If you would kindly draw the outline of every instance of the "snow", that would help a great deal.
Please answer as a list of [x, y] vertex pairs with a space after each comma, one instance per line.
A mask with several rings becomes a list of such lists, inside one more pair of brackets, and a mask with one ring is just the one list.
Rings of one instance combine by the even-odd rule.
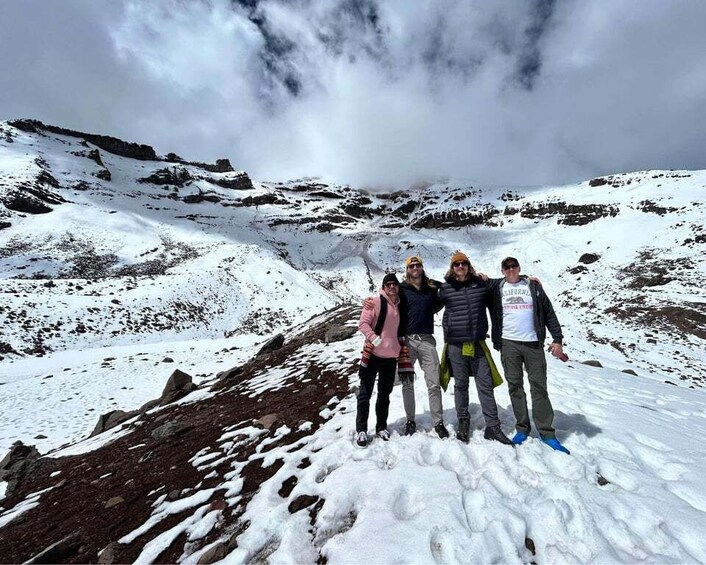
[[[540, 562], [704, 562], [706, 546], [696, 533], [706, 528], [706, 502], [700, 484], [706, 470], [706, 449], [699, 440], [706, 425], [706, 394], [647, 380], [636, 391], [636, 378], [613, 369], [598, 369], [572, 362], [550, 361], [550, 393], [555, 407], [558, 434], [573, 455], [554, 452], [535, 437], [515, 449], [483, 440], [479, 405], [472, 404], [474, 432], [469, 444], [439, 439], [432, 430], [425, 387], [417, 380], [418, 425], [423, 431], [411, 437], [401, 436], [405, 421], [399, 388], [393, 392], [390, 418], [391, 442], [376, 440], [365, 450], [352, 447], [356, 402], [349, 396], [339, 404], [326, 424], [299, 450], [289, 454], [283, 447], [277, 454], [286, 463], [251, 501], [243, 519], [251, 520], [251, 527], [238, 538], [239, 547], [225, 561], [234, 563], [249, 562], [264, 551], [271, 562], [296, 562], [301, 548], [315, 546], [331, 562], [525, 562], [535, 560], [525, 546], [525, 538], [532, 538]], [[316, 495], [325, 501], [312, 530], [308, 520], [291, 516], [286, 506], [300, 494]], [[506, 387], [499, 387], [497, 396], [503, 428], [510, 431], [514, 423]], [[289, 476], [297, 477], [297, 484], [287, 500], [276, 495], [281, 482]], [[444, 393], [445, 421], [454, 428], [452, 391]], [[306, 456], [313, 464], [302, 471], [296, 466]], [[597, 481], [599, 475], [611, 482], [601, 487]]]
[[[686, 245], [706, 225], [706, 171], [649, 171], [614, 175], [610, 184], [593, 188], [584, 183], [553, 187], [476, 187], [462, 178], [408, 191], [423, 213], [556, 204], [613, 206], [618, 212], [581, 225], [558, 224], [558, 215], [536, 218], [519, 213], [495, 216], [496, 225], [443, 229], [384, 228], [385, 217], [363, 218], [325, 233], [290, 224], [271, 225], [272, 219], [317, 218], [338, 210], [340, 200], [324, 201], [298, 191], [257, 182], [251, 191], [232, 191], [199, 180], [180, 189], [179, 196], [208, 190], [230, 206], [209, 203], [189, 204], [167, 197], [171, 188], [134, 182], [166, 165], [160, 162], [137, 162], [100, 151], [113, 180], [105, 183], [91, 175], [98, 165], [69, 152], [84, 149], [76, 139], [60, 136], [38, 137], [15, 131], [13, 144], [0, 139], [0, 194], [18, 180], [32, 179], [42, 170], [34, 158], [41, 155], [64, 188], [84, 179], [90, 190], [56, 189], [69, 200], [41, 218], [7, 213], [13, 225], [0, 231], [0, 249], [25, 249], [0, 255], [0, 290], [4, 312], [28, 312], [29, 330], [20, 320], [4, 325], [2, 340], [21, 352], [32, 347], [38, 326], [58, 327], [44, 334], [45, 356], [8, 352], [0, 362], [0, 453], [19, 439], [57, 457], [84, 453], [130, 433], [129, 423], [86, 440], [100, 415], [114, 409], [132, 410], [159, 396], [170, 373], [178, 367], [203, 387], [179, 401], [187, 404], [207, 397], [218, 372], [245, 363], [274, 333], [299, 331], [323, 319], [322, 311], [349, 300], [357, 303], [375, 287], [384, 268], [400, 268], [407, 255], [422, 254], [428, 275], [441, 279], [454, 249], [466, 250], [477, 269], [498, 277], [500, 260], [508, 255], [519, 257], [524, 273], [539, 276], [563, 323], [568, 364], [548, 358], [550, 391], [558, 436], [572, 456], [552, 451], [535, 436], [516, 449], [484, 440], [479, 406], [471, 395], [472, 436], [467, 446], [453, 439], [456, 424], [452, 387], [443, 394], [444, 419], [453, 437], [441, 441], [433, 431], [423, 376], [416, 375], [417, 435], [402, 437], [405, 419], [399, 387], [392, 391], [388, 443], [375, 439], [367, 449], [354, 448], [356, 375], [350, 375], [351, 393], [342, 399], [322, 399], [324, 425], [281, 426], [245, 461], [234, 461], [239, 450], [269, 433], [247, 421], [224, 430], [216, 445], [193, 454], [190, 464], [206, 479], [223, 460], [231, 466], [214, 488], [186, 492], [181, 500], [157, 499], [151, 517], [119, 541], [128, 544], [171, 515], [185, 513], [185, 520], [146, 543], [136, 562], [151, 563], [183, 532], [192, 543], [214, 530], [222, 514], [207, 503], [218, 490], [232, 509], [242, 503], [242, 468], [254, 460], [269, 468], [279, 458], [283, 464], [247, 504], [241, 521], [250, 521], [226, 563], [271, 562], [375, 563], [537, 562], [658, 563], [706, 562], [706, 495], [701, 485], [706, 472], [705, 340], [667, 326], [648, 325], [633, 312], [623, 320], [605, 310], [632, 305], [702, 307], [706, 259], [702, 244]], [[266, 368], [241, 386], [254, 397], [280, 388], [292, 375], [307, 383], [308, 360], [346, 374], [361, 350], [359, 336], [341, 342], [307, 344], [279, 366]], [[146, 276], [67, 277], [66, 272], [88, 247], [98, 255], [114, 254], [117, 267], [130, 267], [152, 259], [171, 264], [163, 273]], [[664, 267], [676, 279], [664, 285], [633, 287], [626, 272], [631, 265], [650, 276]], [[505, 384], [495, 390], [503, 429], [510, 434], [515, 422]], [[237, 199], [278, 192], [286, 204], [235, 207]], [[0, 527], [40, 502], [39, 492], [0, 514]], [[290, 514], [289, 505], [300, 495], [319, 497], [319, 507]], [[601, 255], [581, 273], [569, 273], [586, 251]], [[278, 494], [283, 482], [293, 476], [298, 481], [286, 499]], [[670, 209], [663, 214], [643, 211], [646, 200]], [[194, 564], [208, 547], [181, 557]], [[151, 321], [133, 328], [129, 323], [148, 313]], [[602, 369], [580, 363], [599, 359]], [[75, 332], [79, 322], [95, 329]], [[373, 207], [385, 203], [372, 193]], [[0, 482], [0, 501], [8, 485]], [[518, 199], [500, 200], [508, 192]], [[536, 556], [526, 547], [531, 538]]]

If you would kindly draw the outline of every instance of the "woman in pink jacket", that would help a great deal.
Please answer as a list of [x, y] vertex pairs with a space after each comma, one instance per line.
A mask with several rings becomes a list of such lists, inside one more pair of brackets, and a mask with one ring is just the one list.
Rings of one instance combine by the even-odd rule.
[[392, 391], [397, 365], [397, 360], [401, 347], [399, 339], [400, 314], [399, 305], [399, 282], [394, 274], [387, 274], [383, 279], [382, 288], [374, 300], [374, 309], [363, 309], [357, 326], [366, 338], [360, 369], [360, 388], [357, 399], [356, 434], [356, 446], [363, 448], [368, 445], [367, 424], [371, 397], [375, 382], [375, 378], [379, 373], [378, 393], [375, 407], [376, 417], [376, 435], [385, 441], [389, 440], [390, 435], [386, 428], [389, 408], [389, 396]]

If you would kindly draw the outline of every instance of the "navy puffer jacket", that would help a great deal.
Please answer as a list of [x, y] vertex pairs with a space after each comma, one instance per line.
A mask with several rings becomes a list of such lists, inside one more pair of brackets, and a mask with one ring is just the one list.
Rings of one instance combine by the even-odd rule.
[[484, 340], [487, 336], [489, 326], [486, 311], [490, 294], [487, 283], [475, 275], [471, 275], [467, 281], [459, 282], [452, 278], [447, 278], [440, 288], [439, 297], [445, 307], [442, 324], [445, 342], [450, 343], [478, 342]]

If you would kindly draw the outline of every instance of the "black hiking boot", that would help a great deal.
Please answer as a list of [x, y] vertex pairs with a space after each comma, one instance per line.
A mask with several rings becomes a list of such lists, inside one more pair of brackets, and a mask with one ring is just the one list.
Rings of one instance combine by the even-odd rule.
[[439, 438], [444, 439], [449, 437], [449, 433], [444, 425], [442, 421], [439, 421], [434, 427], [435, 430], [439, 437]]
[[459, 425], [458, 430], [456, 434], [456, 438], [460, 441], [464, 443], [468, 443], [469, 439], [470, 419], [468, 418], [459, 419], [458, 424]]
[[488, 440], [493, 440], [508, 445], [515, 446], [512, 440], [505, 435], [501, 428], [500, 425], [485, 428], [484, 438]]
[[414, 421], [408, 420], [405, 425], [405, 429], [404, 434], [405, 436], [409, 436], [413, 435], [416, 431], [416, 424]]

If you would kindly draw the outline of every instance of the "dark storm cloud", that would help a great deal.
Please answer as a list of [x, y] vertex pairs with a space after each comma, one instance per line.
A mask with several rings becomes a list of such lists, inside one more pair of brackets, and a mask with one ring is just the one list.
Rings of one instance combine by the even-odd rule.
[[701, 60], [706, 44], [701, 28], [706, 18], [706, 3], [697, 1], [534, 1], [282, 0], [161, 0], [157, 1], [7, 0], [0, 3], [0, 119], [32, 117], [67, 127], [115, 135], [203, 161], [226, 155], [256, 178], [270, 179], [322, 174], [339, 181], [391, 185], [440, 176], [465, 177], [487, 182], [530, 184], [564, 182], [616, 171], [652, 168], [705, 168], [706, 122], [706, 70]]

